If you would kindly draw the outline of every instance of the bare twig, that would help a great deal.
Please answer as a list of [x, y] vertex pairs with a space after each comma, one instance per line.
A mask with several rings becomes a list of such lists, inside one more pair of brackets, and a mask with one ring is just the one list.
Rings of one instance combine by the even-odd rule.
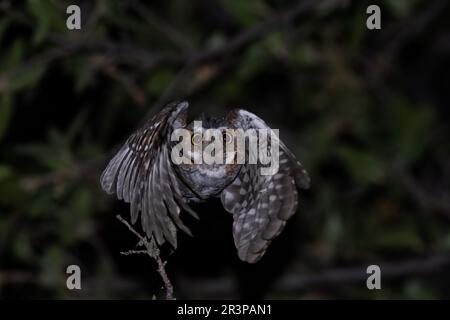
[[166, 23], [165, 19], [160, 18], [158, 15], [140, 2], [138, 1], [131, 1], [130, 4], [134, 9], [136, 13], [140, 16], [152, 27], [161, 34], [163, 35], [177, 47], [184, 51], [189, 51], [193, 50], [193, 46], [190, 40], [172, 26], [170, 24]]
[[21, 184], [27, 192], [35, 192], [40, 189], [47, 186], [52, 185], [57, 185], [69, 179], [74, 179], [86, 177], [88, 173], [96, 171], [100, 164], [105, 160], [106, 156], [105, 154], [101, 154], [95, 158], [69, 166], [63, 170], [53, 171], [44, 174], [33, 176], [29, 176], [21, 180]]
[[331, 0], [323, 1], [308, 0], [304, 1], [300, 1], [297, 5], [290, 8], [284, 12], [277, 14], [257, 25], [240, 33], [221, 47], [199, 52], [191, 57], [194, 64], [196, 64], [226, 57], [241, 50], [270, 33], [277, 30], [282, 27], [293, 22], [301, 15], [314, 12], [314, 10], [324, 8], [326, 5], [331, 6], [335, 6], [347, 2], [342, 0]]
[[96, 62], [101, 70], [107, 75], [118, 82], [123, 86], [125, 90], [134, 101], [137, 105], [145, 105], [145, 94], [143, 90], [138, 86], [130, 76], [123, 72], [115, 65], [105, 56], [99, 56]]
[[420, 15], [412, 15], [410, 20], [402, 26], [402, 28], [386, 46], [379, 58], [383, 62], [386, 71], [388, 65], [390, 65], [398, 55], [399, 52], [404, 49], [407, 44], [413, 39], [418, 37], [421, 34], [435, 21], [437, 17], [445, 12], [444, 8], [448, 5], [448, 1], [444, 0], [439, 0], [437, 1], [429, 2], [430, 5], [424, 9]]
[[166, 291], [166, 300], [174, 300], [173, 291], [173, 286], [166, 272], [165, 268], [166, 262], [163, 262], [160, 256], [160, 251], [153, 238], [150, 241], [145, 237], [141, 235], [124, 219], [120, 215], [116, 215], [116, 218], [120, 221], [134, 234], [138, 237], [139, 241], [138, 246], [145, 246], [146, 250], [130, 250], [125, 252], [121, 252], [122, 255], [140, 254], [146, 253], [148, 255], [156, 261], [158, 266], [158, 272], [163, 280]]
[[119, 252], [123, 255], [141, 254], [147, 254], [147, 251], [145, 250], [127, 250], [129, 251], [125, 251]]
[[365, 282], [368, 276], [365, 269], [372, 264], [377, 264], [380, 268], [383, 279], [402, 278], [412, 276], [426, 275], [438, 272], [440, 270], [446, 270], [450, 265], [450, 255], [446, 254], [440, 254], [432, 256], [424, 257], [395, 262], [372, 261], [358, 267], [330, 269], [314, 274], [289, 274], [285, 276], [276, 284], [275, 289], [282, 291], [298, 291], [313, 287], [329, 287], [349, 283], [362, 282], [362, 286], [365, 286]]
[[445, 191], [439, 194], [437, 190], [432, 190], [428, 191], [417, 181], [413, 177], [409, 175], [405, 175], [400, 178], [403, 185], [408, 192], [412, 195], [413, 199], [419, 203], [424, 209], [435, 210], [442, 213], [448, 218], [450, 218], [450, 201], [449, 194]]

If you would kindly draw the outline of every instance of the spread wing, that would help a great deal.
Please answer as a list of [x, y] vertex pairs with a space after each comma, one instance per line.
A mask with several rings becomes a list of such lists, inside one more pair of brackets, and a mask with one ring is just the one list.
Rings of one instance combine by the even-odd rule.
[[[221, 200], [226, 210], [233, 214], [233, 232], [234, 240], [240, 259], [252, 263], [257, 262], [264, 254], [271, 241], [281, 233], [287, 221], [296, 211], [298, 202], [297, 188], [308, 188], [310, 183], [309, 176], [290, 150], [276, 137], [279, 147], [279, 171], [272, 175], [262, 175], [260, 171], [261, 165], [257, 164], [244, 164], [237, 178], [221, 193]], [[227, 117], [236, 126], [245, 130], [250, 129], [270, 129], [262, 119], [247, 111], [238, 109], [231, 112]]]
[[119, 199], [131, 204], [131, 218], [133, 225], [137, 220], [140, 211], [142, 226], [148, 237], [154, 236], [159, 245], [163, 244], [167, 239], [175, 249], [177, 245], [176, 226], [189, 234], [189, 229], [184, 225], [179, 216], [181, 208], [195, 215], [184, 201], [181, 191], [183, 182], [179, 179], [170, 158], [170, 137], [173, 130], [186, 126], [187, 102], [170, 104], [148, 121], [145, 125], [130, 136], [126, 142], [109, 163], [101, 176], [101, 186], [109, 194], [115, 193]]

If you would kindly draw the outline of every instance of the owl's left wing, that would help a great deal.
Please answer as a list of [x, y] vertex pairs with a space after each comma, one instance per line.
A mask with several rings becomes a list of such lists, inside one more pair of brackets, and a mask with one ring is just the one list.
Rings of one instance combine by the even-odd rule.
[[[262, 175], [260, 171], [261, 166], [256, 164], [244, 164], [237, 178], [221, 193], [221, 200], [225, 209], [233, 215], [233, 232], [234, 240], [240, 259], [252, 263], [257, 262], [264, 254], [271, 241], [280, 234], [289, 218], [295, 213], [298, 202], [297, 188], [308, 188], [310, 183], [308, 175], [291, 151], [279, 139], [279, 171], [272, 175]], [[229, 113], [228, 117], [236, 126], [245, 130], [250, 129], [270, 129], [263, 120], [248, 111], [237, 109]]]
[[101, 186], [109, 194], [115, 193], [119, 199], [131, 204], [131, 218], [133, 225], [137, 220], [140, 211], [142, 228], [150, 239], [153, 235], [160, 246], [167, 240], [176, 248], [177, 244], [176, 226], [190, 234], [189, 229], [184, 225], [179, 216], [181, 208], [195, 215], [185, 202], [181, 192], [183, 183], [177, 175], [170, 157], [170, 137], [173, 130], [185, 126], [188, 102], [170, 104], [152, 118], [141, 128], [131, 135], [123, 146], [109, 163], [101, 176]]

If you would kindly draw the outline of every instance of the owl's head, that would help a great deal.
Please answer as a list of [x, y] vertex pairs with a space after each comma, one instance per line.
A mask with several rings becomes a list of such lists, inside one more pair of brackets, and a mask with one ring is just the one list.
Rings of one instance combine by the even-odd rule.
[[209, 197], [215, 194], [219, 194], [222, 190], [234, 180], [239, 172], [241, 165], [237, 164], [232, 153], [227, 153], [234, 137], [228, 131], [233, 127], [223, 118], [215, 118], [202, 115], [202, 116], [188, 124], [186, 128], [190, 134], [190, 147], [182, 151], [186, 153], [183, 156], [190, 160], [190, 163], [182, 163], [178, 166], [180, 172], [198, 195], [202, 197]]

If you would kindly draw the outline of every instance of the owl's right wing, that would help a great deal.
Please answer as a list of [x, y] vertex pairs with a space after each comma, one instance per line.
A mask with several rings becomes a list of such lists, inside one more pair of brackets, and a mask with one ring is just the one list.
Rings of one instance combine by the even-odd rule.
[[[310, 180], [308, 175], [300, 163], [282, 141], [275, 137], [279, 145], [279, 169], [277, 173], [270, 175], [262, 175], [260, 171], [261, 166], [257, 164], [247, 164], [243, 165], [237, 177], [221, 194], [221, 200], [224, 207], [227, 211], [233, 214], [233, 235], [235, 244], [240, 259], [251, 263], [257, 262], [264, 254], [271, 241], [281, 233], [287, 221], [296, 211], [298, 202], [298, 195], [297, 188], [308, 188]], [[231, 112], [228, 117], [236, 127], [244, 129], [270, 129], [264, 121], [252, 113], [238, 109]]]
[[137, 220], [140, 211], [143, 230], [150, 239], [153, 235], [160, 246], [167, 240], [176, 248], [177, 244], [176, 226], [190, 235], [190, 230], [184, 225], [179, 216], [181, 208], [195, 215], [185, 202], [181, 190], [183, 182], [179, 178], [170, 157], [170, 137], [174, 129], [185, 127], [188, 104], [187, 102], [170, 104], [148, 121], [145, 125], [130, 136], [126, 142], [109, 163], [101, 176], [101, 186], [109, 194], [116, 193], [118, 199], [131, 204], [131, 218], [133, 225]]

